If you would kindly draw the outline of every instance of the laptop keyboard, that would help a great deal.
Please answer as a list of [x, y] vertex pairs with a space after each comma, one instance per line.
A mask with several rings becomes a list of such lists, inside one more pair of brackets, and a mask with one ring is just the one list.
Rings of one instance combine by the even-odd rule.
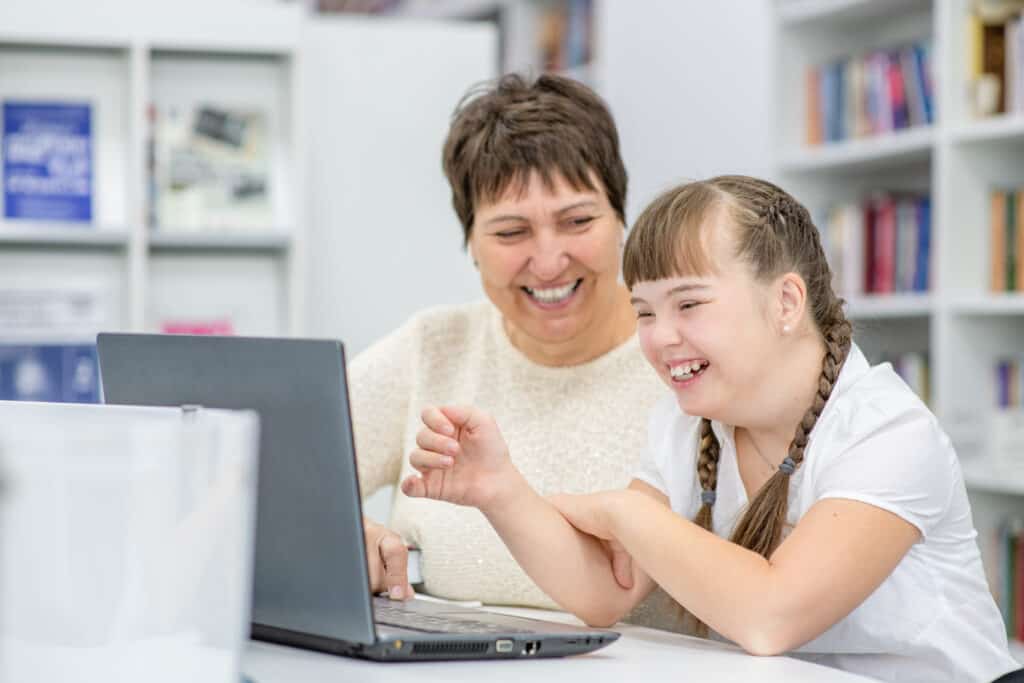
[[477, 634], [490, 634], [533, 633], [533, 631], [511, 628], [506, 625], [495, 624], [455, 615], [436, 615], [413, 611], [400, 607], [374, 602], [375, 622], [386, 625], [434, 633]]

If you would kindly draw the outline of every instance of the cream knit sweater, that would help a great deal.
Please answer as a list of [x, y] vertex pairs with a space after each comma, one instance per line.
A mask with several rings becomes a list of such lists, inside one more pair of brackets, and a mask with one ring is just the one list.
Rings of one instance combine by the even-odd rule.
[[[426, 310], [352, 360], [348, 368], [360, 481], [364, 497], [412, 472], [407, 460], [421, 425], [419, 416], [423, 407], [453, 403], [478, 406], [496, 417], [516, 466], [540, 493], [587, 492], [625, 487], [632, 477], [645, 444], [650, 408], [667, 390], [643, 358], [635, 337], [592, 362], [570, 367], [547, 367], [533, 363], [509, 343], [498, 309], [488, 302]], [[411, 499], [396, 491], [389, 526], [423, 551], [421, 567], [426, 592], [451, 599], [481, 600], [486, 603], [554, 607], [554, 603], [526, 576], [479, 511], [430, 500]], [[642, 619], [646, 624], [663, 621], [655, 617]]]

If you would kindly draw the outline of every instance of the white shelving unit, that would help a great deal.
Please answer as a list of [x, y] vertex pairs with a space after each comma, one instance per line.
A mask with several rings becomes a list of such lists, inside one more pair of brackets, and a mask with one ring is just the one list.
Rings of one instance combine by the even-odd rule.
[[[304, 11], [300, 6], [245, 3], [201, 3], [189, 0], [177, 6], [108, 1], [101, 8], [55, 0], [6, 0], [0, 4], [0, 99], [89, 102], [93, 121], [93, 223], [86, 225], [0, 220], [0, 272], [20, 278], [56, 282], [68, 272], [92, 278], [113, 304], [104, 330], [157, 331], [163, 319], [229, 319], [237, 333], [260, 335], [300, 334], [304, 329], [304, 202], [300, 196], [305, 168], [300, 44]], [[267, 113], [273, 221], [263, 229], [229, 233], [160, 231], [147, 226], [149, 106], [171, 103], [248, 106]]]
[[[983, 552], [999, 519], [1008, 515], [1024, 515], [1024, 452], [1019, 467], [999, 461], [987, 452], [986, 418], [994, 403], [994, 363], [999, 356], [1024, 352], [1024, 295], [989, 293], [989, 190], [995, 185], [1024, 185], [1024, 121], [1018, 116], [973, 120], [968, 113], [966, 29], [970, 0], [776, 0], [776, 121], [781, 181], [814, 210], [835, 202], [852, 200], [871, 190], [928, 190], [932, 198], [931, 290], [929, 295], [856, 298], [848, 306], [867, 354], [926, 351], [930, 359], [932, 393], [931, 404], [960, 453]], [[931, 37], [937, 113], [935, 125], [888, 136], [814, 147], [804, 146], [805, 69], [829, 59], [907, 43]]]
[[[406, 16], [437, 18], [481, 19], [495, 20], [501, 33], [501, 63], [505, 71], [539, 74], [544, 70], [538, 40], [544, 13], [560, 6], [567, 7], [567, 0], [407, 0], [399, 11]], [[600, 92], [602, 77], [602, 64], [600, 60], [600, 46], [596, 44], [595, 37], [598, 33], [597, 22], [602, 20], [601, 12], [604, 0], [591, 0], [590, 58], [586, 63], [566, 68], [560, 73], [584, 82]]]

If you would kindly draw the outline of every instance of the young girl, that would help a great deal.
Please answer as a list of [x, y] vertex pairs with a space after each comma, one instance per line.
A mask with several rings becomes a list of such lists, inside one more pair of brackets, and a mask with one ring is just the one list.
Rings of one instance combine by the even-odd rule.
[[[1000, 616], [986, 585], [963, 481], [955, 452], [932, 414], [887, 365], [871, 367], [853, 342], [820, 242], [806, 209], [774, 184], [748, 177], [729, 176], [683, 185], [664, 194], [642, 213], [625, 247], [623, 272], [638, 319], [638, 334], [645, 356], [671, 390], [650, 417], [648, 451], [628, 490], [544, 498], [527, 484], [492, 418], [471, 407], [428, 408], [409, 463], [418, 471], [403, 481], [402, 492], [479, 508], [532, 579], [557, 602], [589, 624], [605, 626], [619, 620], [658, 584], [703, 624], [754, 654], [787, 653], [890, 681], [989, 681], [1014, 667]], [[580, 429], [615, 429], [616, 425], [581, 425]]]

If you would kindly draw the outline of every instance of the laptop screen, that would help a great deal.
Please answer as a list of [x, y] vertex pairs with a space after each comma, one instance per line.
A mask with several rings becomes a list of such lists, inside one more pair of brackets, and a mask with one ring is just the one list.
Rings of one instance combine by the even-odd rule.
[[373, 643], [375, 634], [370, 603], [361, 514], [342, 345], [338, 341], [230, 337], [102, 333], [97, 338], [103, 396], [106, 403], [160, 406], [196, 404], [206, 407], [257, 410], [261, 420], [252, 613], [253, 624], [362, 643]]

